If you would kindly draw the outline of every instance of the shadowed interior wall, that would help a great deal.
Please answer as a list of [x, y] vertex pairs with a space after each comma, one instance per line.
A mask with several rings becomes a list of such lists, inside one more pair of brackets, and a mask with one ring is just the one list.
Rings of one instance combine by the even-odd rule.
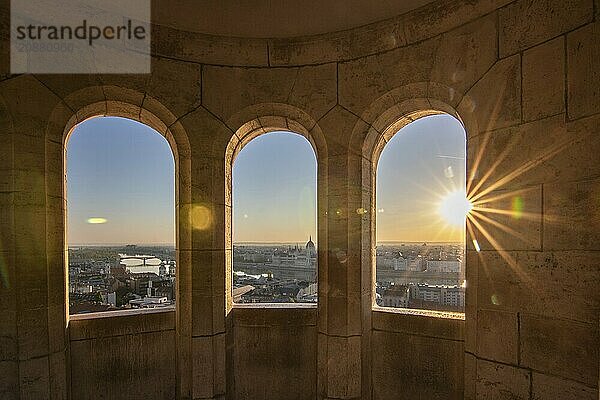
[[258, 309], [236, 308], [230, 315], [228, 334], [228, 364], [232, 366], [229, 372], [228, 380], [233, 398], [246, 399], [284, 398], [289, 399], [314, 399], [316, 395], [317, 335], [315, 308], [279, 309], [264, 308]]
[[129, 316], [100, 317], [96, 319], [72, 320], [70, 326], [71, 397], [79, 399], [172, 399], [176, 397], [176, 379], [175, 316], [173, 311], [155, 313], [147, 312], [141, 315]]
[[431, 318], [406, 315], [399, 319], [391, 312], [375, 311], [373, 318], [372, 354], [373, 399], [463, 399], [464, 347], [464, 320]]
[[[289, 398], [348, 399], [385, 398], [404, 389], [414, 398], [462, 398], [468, 399], [591, 400], [598, 399], [600, 283], [600, 129], [600, 4], [593, 0], [439, 0], [404, 15], [350, 30], [300, 38], [237, 38], [213, 36], [155, 24], [152, 30], [152, 75], [9, 75], [8, 35], [0, 36], [0, 242], [0, 397], [11, 399], [81, 398], [105, 391], [117, 400], [152, 391], [148, 398], [227, 399], [261, 398], [267, 390]], [[176, 141], [178, 236], [178, 309], [168, 322], [153, 321], [145, 315], [131, 316], [131, 321], [68, 320], [65, 307], [64, 174], [64, 128], [99, 114], [124, 116], [143, 122]], [[429, 320], [433, 317], [373, 311], [373, 243], [371, 219], [372, 202], [372, 151], [375, 142], [385, 141], [388, 127], [418, 118], [419, 113], [444, 112], [461, 117], [467, 132], [467, 173], [471, 193], [486, 204], [467, 236], [467, 285], [465, 321]], [[304, 310], [235, 309], [226, 295], [231, 285], [231, 228], [226, 217], [231, 210], [226, 167], [228, 144], [239, 139], [235, 134], [245, 123], [260, 131], [268, 118], [269, 127], [312, 134], [318, 156], [318, 226], [319, 304], [315, 313]], [[193, 225], [198, 205], [211, 215], [210, 224]], [[7, 4], [1, 4], [3, 26], [9, 26]]]

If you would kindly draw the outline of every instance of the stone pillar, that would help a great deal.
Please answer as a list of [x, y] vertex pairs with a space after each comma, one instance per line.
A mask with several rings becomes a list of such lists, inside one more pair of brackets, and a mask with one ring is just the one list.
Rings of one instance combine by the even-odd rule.
[[225, 150], [229, 139], [233, 133], [203, 108], [201, 107], [181, 119], [180, 123], [190, 135], [192, 150], [190, 169], [191, 200], [187, 206], [191, 233], [191, 243], [181, 250], [191, 268], [186, 286], [188, 314], [191, 321], [187, 335], [191, 342], [189, 365], [191, 374], [189, 387], [192, 399], [207, 399], [224, 398], [226, 389], [225, 353], [226, 297], [226, 282], [230, 283], [226, 275], [225, 261], [231, 252], [231, 241], [226, 239], [226, 232], [230, 229], [226, 222], [226, 212], [231, 206], [230, 201], [225, 199]]
[[[0, 397], [11, 399], [67, 399], [66, 332], [67, 327], [65, 280], [64, 201], [62, 187], [63, 149], [61, 140], [46, 137], [49, 131], [48, 123], [55, 108], [60, 107], [60, 100], [31, 76], [20, 76], [0, 83], [0, 95], [11, 102], [1, 101], [3, 107], [0, 137], [2, 152], [0, 159], [0, 227], [0, 312], [2, 316], [0, 328]], [[59, 190], [50, 189], [57, 185]]]
[[363, 377], [362, 367], [368, 348], [368, 334], [363, 336], [363, 331], [370, 329], [370, 278], [364, 276], [361, 264], [363, 239], [362, 231], [365, 215], [362, 202], [363, 196], [361, 181], [361, 157], [351, 152], [347, 143], [356, 118], [338, 105], [326, 115], [320, 123], [323, 130], [332, 140], [328, 142], [327, 175], [327, 188], [319, 194], [327, 197], [326, 222], [326, 238], [319, 237], [319, 292], [318, 345], [318, 397], [324, 399], [344, 399], [369, 398], [368, 377]]

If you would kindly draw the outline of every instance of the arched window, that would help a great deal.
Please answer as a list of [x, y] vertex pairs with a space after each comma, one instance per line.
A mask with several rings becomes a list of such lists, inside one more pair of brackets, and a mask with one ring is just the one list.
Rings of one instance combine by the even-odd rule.
[[164, 137], [148, 126], [128, 119], [111, 117], [99, 117], [82, 122], [72, 130], [66, 148], [67, 241], [69, 256], [68, 285], [70, 314], [77, 314], [129, 309], [154, 308], [173, 308], [175, 304], [175, 223], [174, 156]]
[[430, 310], [464, 312], [465, 279], [464, 269], [465, 249], [465, 217], [470, 207], [465, 194], [465, 166], [466, 136], [462, 123], [452, 116], [442, 114], [422, 118], [405, 126], [389, 140], [382, 152], [377, 167], [376, 210], [376, 304], [381, 307], [412, 308]]
[[238, 153], [233, 165], [233, 264], [232, 295], [234, 303], [317, 303], [316, 205], [316, 186], [317, 166], [315, 154], [309, 142], [303, 136], [289, 132], [272, 132], [253, 139]]

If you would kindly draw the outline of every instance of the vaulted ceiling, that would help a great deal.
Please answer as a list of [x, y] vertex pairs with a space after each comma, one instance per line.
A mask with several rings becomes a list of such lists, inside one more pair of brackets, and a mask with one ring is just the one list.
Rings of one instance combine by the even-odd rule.
[[432, 2], [434, 0], [189, 0], [167, 1], [154, 0], [152, 6], [152, 17], [154, 23], [182, 30], [221, 36], [267, 38], [279, 38], [312, 35], [349, 29], [386, 19], [403, 14]]

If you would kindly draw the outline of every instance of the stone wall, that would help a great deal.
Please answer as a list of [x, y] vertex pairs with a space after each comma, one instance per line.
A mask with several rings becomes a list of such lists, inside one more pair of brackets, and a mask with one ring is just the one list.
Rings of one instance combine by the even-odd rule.
[[117, 398], [128, 399], [172, 399], [176, 397], [176, 389], [175, 312], [146, 312], [134, 314], [119, 312], [110, 316], [99, 316], [93, 319], [74, 317], [70, 320], [70, 375], [71, 399], [113, 399]]
[[[3, 30], [0, 45], [0, 224], [0, 397], [11, 399], [78, 398], [90, 395], [77, 390], [113, 390], [110, 398], [128, 398], [129, 390], [146, 387], [183, 399], [230, 398], [263, 398], [267, 389], [252, 380], [267, 379], [274, 394], [289, 390], [285, 398], [353, 399], [385, 398], [406, 389], [412, 398], [456, 398], [475, 399], [598, 399], [600, 282], [600, 162], [600, 42], [599, 3], [590, 0], [441, 0], [399, 17], [347, 31], [292, 39], [222, 38], [154, 26], [152, 75], [9, 75], [7, 35]], [[120, 333], [108, 339], [94, 321], [68, 321], [65, 298], [64, 146], [72, 127], [87, 118], [100, 115], [124, 116], [148, 124], [167, 138], [175, 153], [177, 182], [178, 307], [172, 327], [134, 335]], [[374, 175], [377, 158], [389, 136], [416, 118], [443, 111], [462, 119], [467, 133], [469, 192], [486, 206], [468, 227], [466, 320], [446, 320], [437, 314], [411, 315], [373, 311]], [[232, 309], [230, 294], [231, 242], [231, 161], [244, 143], [262, 133], [278, 129], [292, 130], [308, 137], [318, 157], [318, 195], [319, 305], [314, 315], [304, 309], [268, 310]], [[133, 355], [142, 342], [156, 358], [166, 356], [174, 374]], [[147, 368], [146, 375], [106, 374], [106, 364]], [[2, 27], [7, 27], [7, 4], [3, 4]], [[127, 355], [127, 359], [110, 359], [112, 353]], [[170, 378], [159, 383], [154, 378], [165, 373]], [[512, 209], [516, 196], [523, 209]], [[247, 371], [259, 359], [261, 368]], [[470, 243], [477, 238], [479, 253]]]

